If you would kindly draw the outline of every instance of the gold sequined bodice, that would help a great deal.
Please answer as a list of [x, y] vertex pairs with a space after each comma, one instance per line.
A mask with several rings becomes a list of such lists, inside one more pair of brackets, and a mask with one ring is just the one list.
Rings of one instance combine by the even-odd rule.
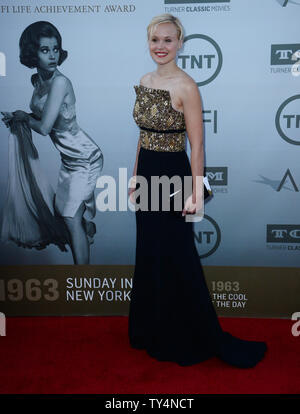
[[185, 122], [183, 113], [176, 110], [172, 107], [170, 92], [166, 90], [150, 88], [140, 85], [134, 87], [137, 96], [133, 112], [133, 116], [135, 121], [140, 128], [140, 141], [143, 148], [156, 151], [172, 152], [185, 151]]

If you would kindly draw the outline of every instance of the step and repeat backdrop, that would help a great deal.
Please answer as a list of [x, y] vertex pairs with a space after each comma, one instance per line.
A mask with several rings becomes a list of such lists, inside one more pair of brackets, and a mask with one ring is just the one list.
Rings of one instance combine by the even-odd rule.
[[[87, 266], [74, 266], [70, 250], [63, 252], [53, 245], [41, 250], [24, 248], [2, 239], [0, 246], [0, 312], [10, 315], [128, 315], [135, 259], [135, 217], [127, 197], [127, 184], [132, 174], [139, 132], [132, 118], [135, 96], [134, 87], [145, 73], [154, 70], [155, 66], [148, 53], [146, 27], [153, 16], [163, 13], [170, 13], [180, 18], [185, 28], [185, 42], [178, 56], [178, 65], [196, 81], [202, 98], [205, 139], [205, 166], [214, 195], [205, 205], [205, 219], [194, 224], [195, 241], [217, 313], [226, 316], [291, 317], [292, 313], [300, 311], [300, 36], [299, 28], [300, 0], [226, 0], [222, 1], [196, 0], [92, 0], [85, 2], [78, 0], [0, 0], [0, 110], [7, 112], [22, 110], [28, 112], [33, 89], [31, 77], [36, 71], [21, 64], [19, 58], [19, 39], [25, 28], [32, 23], [42, 20], [54, 24], [61, 34], [63, 49], [68, 50], [68, 57], [58, 69], [73, 82], [78, 123], [100, 147], [104, 156], [104, 166], [95, 191], [97, 209], [95, 219], [97, 230], [91, 250], [91, 264]], [[60, 165], [60, 157], [50, 138], [33, 132], [33, 141], [38, 151], [41, 165], [55, 192]], [[9, 130], [0, 122], [0, 188], [1, 226], [6, 216], [4, 212], [8, 181], [9, 153]]]

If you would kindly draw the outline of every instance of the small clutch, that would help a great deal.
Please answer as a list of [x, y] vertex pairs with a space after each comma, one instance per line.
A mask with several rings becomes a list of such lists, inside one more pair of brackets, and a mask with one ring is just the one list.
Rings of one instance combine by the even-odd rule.
[[207, 177], [208, 176], [204, 176], [203, 180], [204, 188], [204, 199], [206, 199], [212, 195], [212, 191]]
[[[203, 197], [204, 195], [204, 199], [206, 199], [208, 198], [213, 194], [207, 177], [208, 176], [204, 176], [203, 180], [204, 192]], [[176, 195], [177, 194], [181, 192], [181, 190], [178, 190], [171, 194], [170, 195], [170, 199]]]
[[[208, 179], [205, 175], [203, 178], [203, 184], [204, 190], [203, 194], [204, 200], [209, 198], [213, 193], [210, 186]], [[175, 201], [174, 199], [177, 194], [181, 194], [181, 190], [178, 190], [171, 194], [170, 193], [171, 207], [171, 211], [173, 212], [177, 215], [181, 215], [184, 207], [184, 203], [182, 206], [182, 209], [180, 210], [175, 210], [174, 205]], [[183, 200], [180, 201], [183, 202]]]

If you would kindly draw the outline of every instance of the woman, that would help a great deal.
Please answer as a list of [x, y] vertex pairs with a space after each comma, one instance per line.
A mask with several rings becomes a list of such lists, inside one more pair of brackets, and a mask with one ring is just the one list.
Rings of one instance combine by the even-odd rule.
[[40, 21], [29, 25], [20, 36], [20, 60], [22, 64], [30, 68], [37, 68], [37, 72], [31, 78], [34, 89], [30, 105], [33, 115], [19, 110], [13, 113], [13, 115], [6, 113], [3, 119], [5, 123], [11, 125], [19, 122], [24, 123], [31, 129], [44, 136], [49, 134], [52, 141], [60, 153], [62, 163], [59, 174], [57, 190], [55, 196], [55, 210], [63, 219], [69, 234], [69, 240], [75, 264], [88, 264], [90, 256], [89, 246], [95, 231], [94, 223], [89, 220], [95, 216], [94, 188], [103, 164], [103, 156], [99, 147], [78, 125], [76, 121], [75, 104], [75, 96], [71, 81], [57, 69], [67, 57], [67, 52], [62, 49], [62, 41], [60, 33], [50, 22]]
[[[129, 315], [129, 337], [131, 346], [138, 349], [146, 349], [150, 355], [159, 360], [172, 361], [184, 366], [197, 363], [213, 356], [217, 356], [228, 363], [242, 368], [253, 367], [262, 359], [266, 349], [266, 343], [240, 340], [222, 331], [206, 285], [200, 261], [194, 242], [192, 223], [185, 220], [188, 214], [194, 214], [203, 208], [202, 180], [196, 178], [202, 177], [204, 163], [202, 109], [198, 88], [194, 81], [176, 65], [176, 55], [183, 42], [183, 29], [179, 20], [172, 15], [166, 14], [154, 17], [148, 27], [148, 41], [150, 54], [157, 66], [157, 70], [141, 77], [140, 85], [135, 87], [137, 96], [133, 114], [136, 122], [141, 129], [133, 175], [139, 183], [139, 176], [145, 177], [149, 187], [154, 176], [180, 177], [183, 183], [184, 177], [193, 177], [192, 193], [182, 201], [182, 215], [177, 215], [173, 204], [171, 211], [165, 211], [160, 202], [159, 211], [151, 211], [151, 201], [157, 196], [155, 190], [148, 190], [148, 208], [136, 210], [137, 233], [136, 262]], [[185, 151], [185, 130], [191, 146], [191, 165]], [[133, 186], [129, 192], [132, 200], [138, 187]], [[180, 188], [176, 193], [185, 194]], [[161, 190], [159, 196], [165, 195]]]

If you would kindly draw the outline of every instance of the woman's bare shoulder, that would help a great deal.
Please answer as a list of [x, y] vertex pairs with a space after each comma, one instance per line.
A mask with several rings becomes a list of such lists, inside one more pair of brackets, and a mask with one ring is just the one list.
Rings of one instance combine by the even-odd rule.
[[147, 87], [151, 85], [151, 80], [153, 76], [153, 72], [148, 72], [150, 73], [147, 73], [141, 77], [140, 81], [140, 85], [145, 86]]
[[198, 87], [196, 83], [193, 78], [183, 71], [182, 72], [178, 78], [178, 82], [177, 83], [178, 87], [182, 93], [188, 93], [195, 92], [199, 93]]
[[53, 80], [53, 85], [54, 83], [62, 87], [71, 88], [72, 88], [72, 83], [69, 78], [62, 74], [63, 73], [58, 73]]

